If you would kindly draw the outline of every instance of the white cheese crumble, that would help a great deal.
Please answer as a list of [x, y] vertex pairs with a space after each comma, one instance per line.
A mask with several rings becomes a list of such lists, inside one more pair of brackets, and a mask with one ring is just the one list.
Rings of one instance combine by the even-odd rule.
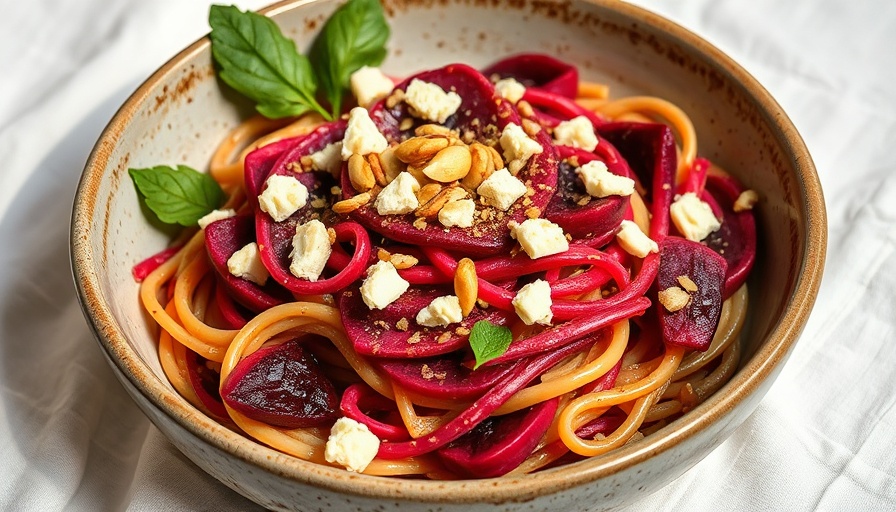
[[498, 94], [512, 103], [517, 103], [522, 99], [526, 91], [526, 87], [514, 78], [505, 78], [495, 82], [495, 89]]
[[359, 105], [366, 108], [375, 102], [389, 95], [392, 91], [395, 83], [378, 68], [365, 65], [350, 75], [350, 86], [353, 94], [356, 98]]
[[709, 204], [703, 201], [693, 192], [688, 192], [676, 198], [670, 208], [671, 219], [680, 233], [686, 238], [692, 241], [701, 241], [714, 231], [720, 228], [721, 224], [714, 214]]
[[512, 123], [505, 125], [499, 140], [505, 159], [509, 162], [508, 165], [514, 173], [519, 171], [527, 162], [531, 156], [542, 153], [543, 149], [541, 144], [529, 137], [520, 125]]
[[308, 198], [308, 190], [296, 177], [281, 175], [273, 175], [267, 179], [265, 189], [258, 197], [259, 206], [261, 210], [269, 214], [276, 222], [283, 222], [299, 209], [305, 206]]
[[198, 224], [201, 229], [205, 229], [210, 224], [218, 220], [234, 217], [236, 213], [234, 209], [215, 209], [198, 220]]
[[342, 160], [348, 160], [352, 154], [366, 155], [372, 153], [380, 153], [386, 150], [389, 145], [387, 140], [379, 131], [365, 108], [361, 107], [355, 107], [350, 112], [341, 150]]
[[551, 325], [552, 313], [551, 308], [552, 304], [550, 284], [544, 280], [538, 279], [531, 283], [527, 284], [520, 289], [512, 301], [514, 307], [517, 314], [526, 325], [531, 325], [537, 323], [543, 325]]
[[522, 181], [514, 176], [505, 168], [496, 171], [483, 181], [477, 189], [478, 194], [485, 199], [486, 203], [499, 209], [505, 211], [511, 207], [513, 203], [527, 192], [527, 187]]
[[330, 463], [340, 464], [349, 471], [361, 473], [375, 459], [381, 441], [370, 431], [367, 426], [350, 418], [342, 417], [336, 421], [332, 428], [325, 447], [325, 460]]
[[636, 223], [624, 219], [621, 224], [621, 228], [617, 235], [617, 239], [624, 250], [630, 254], [642, 259], [650, 253], [655, 253], [659, 251], [657, 243], [642, 232]]
[[463, 316], [458, 297], [453, 295], [448, 295], [433, 299], [429, 305], [419, 311], [416, 317], [416, 322], [420, 325], [428, 327], [433, 327], [446, 326], [452, 323], [457, 323], [463, 321]]
[[419, 182], [409, 172], [403, 171], [392, 181], [380, 191], [376, 198], [374, 205], [379, 215], [402, 214], [409, 213], [415, 210], [419, 205], [416, 193], [420, 188]]
[[291, 262], [289, 269], [294, 276], [311, 281], [317, 281], [323, 271], [325, 265], [331, 254], [332, 250], [329, 236], [326, 226], [320, 221], [315, 219], [296, 226], [295, 235], [292, 241], [292, 250], [290, 254]]
[[236, 277], [247, 280], [262, 286], [266, 283], [269, 273], [261, 260], [257, 242], [251, 242], [231, 255], [227, 262], [228, 270], [230, 274]]
[[605, 163], [600, 161], [595, 160], [582, 165], [577, 171], [581, 178], [585, 186], [587, 192], [590, 196], [600, 198], [607, 197], [612, 195], [629, 196], [634, 192], [635, 181], [627, 177], [617, 175], [609, 171]]
[[405, 90], [404, 100], [412, 109], [415, 116], [442, 124], [459, 109], [462, 99], [458, 94], [452, 91], [447, 92], [436, 84], [427, 82], [414, 78]]
[[399, 275], [394, 265], [388, 261], [380, 261], [367, 269], [367, 277], [363, 282], [360, 288], [363, 301], [371, 309], [383, 309], [396, 300], [408, 289], [409, 283]]
[[586, 117], [580, 115], [570, 120], [561, 122], [554, 128], [553, 133], [555, 142], [559, 145], [571, 146], [576, 148], [580, 148], [588, 151], [592, 151], [596, 148], [598, 141], [592, 122]]
[[441, 224], [446, 227], [455, 227], [467, 228], [472, 226], [475, 213], [475, 202], [469, 198], [449, 202], [442, 207], [438, 214], [438, 219]]
[[514, 222], [510, 224], [512, 237], [517, 239], [523, 249], [531, 259], [535, 259], [560, 253], [565, 252], [569, 249], [569, 244], [562, 228], [558, 225], [546, 219], [540, 218], [526, 219], [521, 225]]
[[341, 152], [342, 148], [342, 141], [329, 144], [322, 149], [309, 155], [311, 162], [312, 170], [321, 171], [325, 171], [330, 173], [336, 175], [340, 172], [342, 164]]

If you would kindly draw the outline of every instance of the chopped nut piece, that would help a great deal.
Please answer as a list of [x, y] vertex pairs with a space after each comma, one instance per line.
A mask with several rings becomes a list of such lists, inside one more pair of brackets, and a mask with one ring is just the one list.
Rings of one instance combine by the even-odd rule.
[[658, 297], [659, 301], [667, 311], [672, 312], [678, 311], [687, 306], [691, 296], [684, 290], [674, 286], [658, 292]]
[[450, 145], [450, 141], [447, 136], [433, 135], [428, 136], [413, 137], [406, 140], [394, 148], [394, 154], [402, 162], [413, 165], [420, 165], [428, 161], [440, 151], [446, 148]]
[[400, 89], [394, 89], [392, 93], [387, 97], [385, 102], [385, 106], [390, 109], [394, 108], [400, 103], [404, 101], [405, 95], [404, 90]]
[[409, 327], [409, 322], [407, 318], [403, 317], [397, 321], [395, 326], [397, 330], [402, 331], [406, 331]]
[[452, 136], [452, 132], [449, 128], [442, 125], [429, 123], [421, 125], [416, 128], [414, 133], [418, 136], [433, 135], [439, 135], [443, 136], [448, 137]]
[[379, 163], [382, 170], [383, 171], [386, 184], [390, 183], [393, 180], [402, 172], [405, 170], [405, 166], [396, 156], [394, 152], [394, 147], [390, 147], [378, 154]]
[[399, 130], [404, 131], [408, 130], [413, 127], [414, 121], [412, 118], [403, 118], [399, 125]]
[[383, 261], [390, 261], [392, 256], [390, 252], [384, 249], [380, 248], [377, 252], [377, 256], [378, 260]]
[[759, 197], [757, 192], [753, 190], [742, 191], [733, 205], [733, 211], [736, 212], [751, 210], [758, 201]]
[[475, 265], [471, 259], [467, 258], [463, 258], [459, 262], [455, 272], [454, 281], [454, 285], [455, 293], [458, 298], [463, 316], [466, 317], [471, 313], [476, 303], [478, 294], [478, 282]]
[[332, 207], [332, 209], [335, 213], [342, 214], [347, 214], [363, 206], [369, 202], [371, 198], [371, 194], [365, 191], [364, 193], [358, 194], [348, 199], [336, 202]]
[[690, 293], [692, 293], [698, 290], [698, 287], [694, 281], [690, 279], [688, 275], [682, 275], [677, 277], [677, 280], [680, 286], [685, 290]]
[[354, 189], [359, 192], [368, 192], [376, 183], [376, 181], [370, 165], [363, 155], [356, 154], [352, 154], [348, 161], [348, 177]]
[[389, 260], [397, 270], [406, 269], [412, 267], [417, 264], [419, 260], [415, 257], [410, 255], [401, 254], [392, 254], [389, 258]]
[[429, 162], [422, 170], [425, 175], [431, 179], [443, 183], [447, 183], [458, 180], [466, 176], [470, 170], [471, 164], [471, 154], [469, 149], [465, 146], [449, 146], [435, 154]]
[[465, 197], [466, 193], [462, 188], [455, 185], [455, 186], [441, 188], [438, 192], [425, 203], [418, 207], [414, 214], [418, 217], [423, 217], [428, 220], [432, 220], [436, 218], [443, 207], [449, 202], [455, 199], [458, 195], [458, 190]]

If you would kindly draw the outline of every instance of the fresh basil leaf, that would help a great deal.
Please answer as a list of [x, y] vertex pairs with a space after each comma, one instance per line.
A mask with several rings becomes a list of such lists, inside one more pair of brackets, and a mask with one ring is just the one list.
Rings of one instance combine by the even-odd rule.
[[194, 226], [200, 218], [220, 206], [224, 198], [224, 194], [217, 182], [210, 176], [186, 166], [179, 165], [175, 168], [164, 166], [139, 169], [132, 168], [128, 171], [138, 192], [144, 200], [146, 205], [155, 213], [162, 222], [187, 226]]
[[240, 11], [236, 6], [212, 5], [209, 12], [209, 23], [212, 29], [210, 34], [213, 57], [220, 67], [219, 76], [225, 83], [257, 103], [257, 111], [269, 118], [297, 116], [312, 110], [330, 119], [329, 115], [315, 99], [317, 84], [309, 59], [297, 52], [294, 41], [284, 36], [272, 20], [256, 13]]
[[350, 0], [335, 11], [327, 21], [311, 46], [309, 57], [331, 108], [333, 117], [339, 117], [342, 101], [349, 87], [350, 75], [364, 65], [378, 66], [386, 56], [385, 44], [389, 37], [390, 31], [379, 0]]
[[474, 324], [469, 337], [469, 341], [476, 360], [475, 369], [486, 362], [501, 356], [506, 352], [512, 340], [512, 334], [509, 328], [502, 326], [496, 325], [486, 320], [480, 320]]

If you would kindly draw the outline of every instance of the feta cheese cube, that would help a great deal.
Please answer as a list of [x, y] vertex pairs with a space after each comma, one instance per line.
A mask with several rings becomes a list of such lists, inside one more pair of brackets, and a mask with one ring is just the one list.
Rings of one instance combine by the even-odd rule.
[[386, 139], [379, 131], [365, 108], [361, 107], [355, 107], [350, 112], [341, 150], [342, 160], [348, 160], [352, 154], [359, 154], [363, 156], [372, 153], [380, 153], [386, 150], [389, 145]]
[[350, 75], [350, 86], [353, 94], [356, 98], [359, 105], [366, 108], [375, 102], [389, 95], [392, 91], [395, 83], [378, 68], [365, 65]]
[[380, 192], [377, 196], [374, 205], [379, 215], [403, 214], [412, 212], [419, 206], [419, 202], [417, 198], [416, 193], [420, 188], [419, 182], [409, 172], [403, 171], [385, 187]]
[[553, 134], [556, 144], [575, 147], [583, 149], [587, 151], [592, 151], [596, 148], [598, 141], [592, 122], [586, 116], [578, 116], [570, 120], [561, 122], [553, 129]]
[[510, 123], [504, 127], [499, 140], [505, 158], [508, 162], [508, 167], [515, 173], [519, 171], [528, 161], [531, 156], [542, 153], [543, 149], [541, 144], [529, 137], [529, 136], [519, 124]]
[[535, 259], [564, 252], [569, 249], [569, 244], [562, 228], [558, 225], [546, 219], [540, 218], [526, 219], [521, 225], [514, 222], [510, 224], [512, 237], [517, 239], [523, 249], [531, 259]]
[[650, 253], [655, 253], [659, 251], [657, 243], [642, 232], [636, 223], [624, 219], [621, 224], [621, 228], [617, 235], [617, 239], [624, 250], [630, 254], [642, 259]]
[[436, 84], [422, 81], [418, 79], [413, 79], [405, 91], [404, 100], [412, 109], [412, 114], [418, 117], [443, 124], [452, 115], [458, 110], [462, 102], [461, 96], [452, 91], [447, 92]]
[[525, 86], [514, 78], [507, 78], [496, 81], [495, 86], [496, 92], [501, 96], [514, 104], [520, 101], [523, 97], [526, 90]]
[[323, 271], [325, 265], [331, 254], [332, 250], [329, 236], [326, 226], [320, 221], [315, 219], [296, 226], [295, 235], [292, 241], [292, 250], [290, 254], [291, 262], [289, 269], [294, 276], [311, 281], [317, 281]]
[[475, 202], [470, 199], [463, 199], [452, 201], [444, 205], [438, 214], [438, 219], [440, 223], [446, 227], [459, 227], [464, 228], [471, 227], [473, 223], [475, 211]]
[[714, 231], [720, 228], [721, 224], [714, 214], [710, 205], [703, 201], [693, 192], [688, 192], [676, 198], [670, 208], [671, 219], [680, 233], [686, 238], [693, 241], [701, 241]]
[[416, 316], [416, 322], [420, 325], [428, 327], [433, 327], [446, 326], [452, 323], [457, 323], [463, 321], [463, 316], [458, 297], [453, 295], [442, 296], [432, 300], [430, 304], [424, 308], [420, 310]]
[[342, 465], [349, 471], [361, 473], [375, 459], [381, 441], [369, 429], [366, 425], [350, 418], [342, 417], [336, 421], [331, 430], [325, 448], [325, 461]]
[[341, 170], [342, 163], [343, 161], [341, 157], [342, 141], [329, 144], [322, 149], [309, 155], [311, 162], [312, 170], [329, 172], [334, 175], [338, 175]]
[[626, 196], [630, 196], [634, 191], [635, 181], [627, 177], [616, 175], [609, 171], [605, 163], [600, 161], [595, 160], [582, 165], [577, 171], [585, 186], [587, 193], [593, 197], [601, 198], [613, 195]]
[[218, 220], [234, 217], [236, 213], [234, 209], [215, 209], [198, 220], [198, 224], [201, 229], [205, 229], [210, 224]]
[[283, 222], [299, 209], [305, 206], [309, 195], [306, 186], [293, 176], [273, 175], [267, 179], [265, 189], [258, 197], [259, 206], [261, 210], [269, 214], [276, 222]]
[[408, 289], [409, 283], [402, 278], [393, 264], [388, 261], [379, 261], [367, 269], [367, 277], [362, 283], [360, 289], [363, 301], [371, 309], [383, 309], [396, 300]]
[[228, 270], [233, 276], [250, 281], [261, 286], [264, 285], [269, 277], [269, 273], [261, 260], [258, 246], [256, 242], [251, 242], [231, 255], [227, 262]]
[[496, 171], [483, 181], [477, 189], [478, 194], [485, 199], [486, 203], [499, 209], [505, 211], [511, 207], [514, 202], [527, 193], [527, 186], [520, 180], [514, 176], [505, 168]]
[[517, 293], [512, 301], [512, 303], [517, 314], [526, 325], [532, 325], [536, 323], [543, 325], [551, 325], [552, 316], [551, 305], [552, 307], [551, 291], [549, 283], [544, 280], [538, 279], [522, 287]]

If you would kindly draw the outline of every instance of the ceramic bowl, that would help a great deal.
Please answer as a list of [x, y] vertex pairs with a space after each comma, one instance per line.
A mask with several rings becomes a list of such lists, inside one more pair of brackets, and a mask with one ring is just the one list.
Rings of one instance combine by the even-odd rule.
[[[131, 271], [132, 264], [164, 247], [170, 238], [146, 223], [126, 169], [170, 162], [204, 169], [217, 142], [251, 111], [215, 79], [208, 39], [199, 40], [159, 69], [128, 99], [101, 136], [87, 164], [75, 200], [71, 236], [74, 273], [85, 314], [120, 381], [158, 428], [193, 462], [235, 490], [267, 508], [289, 510], [386, 510], [398, 505], [408, 511], [545, 510], [594, 510], [612, 508], [659, 489], [702, 459], [751, 414], [780, 371], [807, 320], [821, 280], [826, 244], [826, 223], [822, 191], [811, 159], [796, 129], [769, 94], [736, 63], [694, 34], [652, 13], [615, 0], [548, 2], [521, 0], [461, 1], [386, 0], [385, 5], [393, 31], [384, 71], [398, 76], [460, 60], [478, 67], [506, 55], [526, 51], [548, 52], [578, 65], [583, 77], [608, 83], [614, 95], [645, 92], [672, 100], [689, 112], [699, 133], [700, 152], [728, 169], [762, 197], [756, 210], [760, 252], [751, 280], [750, 313], [743, 337], [747, 352], [735, 377], [702, 405], [651, 436], [607, 454], [529, 476], [471, 481], [445, 482], [372, 477], [309, 463], [280, 453], [230, 431], [202, 414], [176, 393], [165, 379]], [[302, 48], [338, 3], [330, 0], [281, 2], [265, 10]]]

